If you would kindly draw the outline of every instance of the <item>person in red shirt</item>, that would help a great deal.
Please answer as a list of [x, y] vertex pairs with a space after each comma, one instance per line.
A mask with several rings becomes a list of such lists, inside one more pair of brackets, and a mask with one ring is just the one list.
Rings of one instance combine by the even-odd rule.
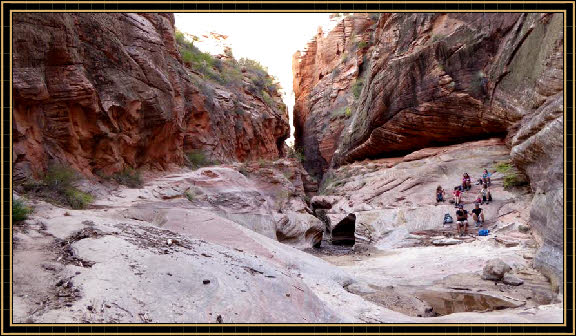
[[455, 207], [458, 207], [460, 205], [461, 201], [461, 193], [460, 187], [455, 187], [453, 193], [454, 198], [455, 202]]

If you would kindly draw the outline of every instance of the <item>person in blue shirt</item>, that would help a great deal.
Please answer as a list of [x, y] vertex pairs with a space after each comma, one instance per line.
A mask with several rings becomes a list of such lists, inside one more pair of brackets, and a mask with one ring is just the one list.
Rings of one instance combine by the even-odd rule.
[[492, 174], [488, 172], [487, 169], [484, 169], [484, 171], [482, 177], [483, 184], [490, 185], [491, 183], [490, 179], [491, 175]]

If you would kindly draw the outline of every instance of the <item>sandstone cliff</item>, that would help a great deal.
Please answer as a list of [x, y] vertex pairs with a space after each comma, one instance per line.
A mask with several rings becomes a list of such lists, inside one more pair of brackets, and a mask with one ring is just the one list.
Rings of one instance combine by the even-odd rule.
[[[455, 144], [495, 136], [506, 136], [512, 162], [528, 176], [534, 194], [530, 219], [539, 234], [541, 249], [534, 262], [555, 279], [562, 279], [562, 255], [563, 156], [562, 152], [563, 110], [563, 35], [561, 15], [533, 13], [485, 14], [461, 13], [439, 14], [398, 14], [384, 13], [375, 22], [356, 34], [363, 37], [362, 51], [356, 53], [355, 67], [335, 54], [332, 59], [321, 61], [328, 52], [320, 41], [337, 39], [342, 28], [369, 19], [364, 15], [349, 16], [332, 32], [323, 37], [317, 36], [304, 55], [298, 55], [294, 67], [296, 101], [295, 110], [296, 144], [303, 149], [309, 171], [320, 178], [327, 168], [359, 160], [399, 156], [427, 147]], [[334, 73], [351, 73], [342, 84], [326, 74], [328, 68]], [[346, 108], [343, 119], [336, 118], [339, 106], [336, 102], [339, 97], [345, 97], [341, 103]], [[340, 54], [354, 51], [354, 44], [349, 43]]]
[[362, 69], [375, 21], [367, 15], [346, 16], [336, 27], [325, 36], [321, 29], [307, 46], [304, 53], [297, 52], [293, 57], [293, 71], [294, 75], [293, 88], [296, 97], [294, 109], [295, 146], [301, 150], [305, 157], [303, 164], [313, 175], [320, 176], [328, 167], [337, 145], [341, 133], [351, 112], [350, 107], [354, 100], [352, 88]]
[[18, 14], [14, 15], [13, 95], [13, 154], [15, 179], [39, 173], [53, 160], [62, 161], [86, 175], [99, 171], [107, 176], [125, 167], [163, 169], [172, 164], [183, 164], [189, 151], [202, 151], [213, 160], [228, 161], [277, 158], [283, 155], [283, 142], [289, 134], [288, 117], [277, 90], [260, 91], [250, 79], [248, 72], [244, 68], [235, 85], [225, 85], [218, 81], [224, 74], [215, 70], [213, 79], [186, 66], [180, 55], [175, 37], [174, 19], [172, 14], [131, 13], [105, 14], [72, 13]]

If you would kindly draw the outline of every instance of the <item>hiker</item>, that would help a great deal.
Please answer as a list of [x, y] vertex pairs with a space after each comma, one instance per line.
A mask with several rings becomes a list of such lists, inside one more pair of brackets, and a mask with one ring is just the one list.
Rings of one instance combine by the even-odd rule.
[[462, 186], [464, 190], [470, 190], [471, 188], [471, 180], [469, 175], [467, 174], [469, 173], [464, 173], [463, 175]]
[[475, 201], [473, 202], [476, 203], [481, 204], [482, 202], [482, 195], [480, 194], [479, 193]]
[[455, 207], [457, 207], [460, 205], [461, 201], [461, 190], [460, 186], [456, 186], [454, 189], [453, 194], [455, 202]]
[[475, 203], [475, 207], [472, 211], [472, 215], [475, 222], [476, 226], [480, 226], [480, 221], [483, 225], [484, 223], [484, 216], [483, 209], [479, 207], [479, 203]]
[[491, 183], [490, 176], [491, 178], [491, 173], [488, 172], [485, 168], [482, 176], [482, 180], [483, 184], [490, 185]]
[[467, 231], [468, 229], [468, 222], [467, 220], [468, 216], [468, 212], [465, 210], [461, 204], [456, 212], [456, 216], [457, 230], [459, 235], [461, 236], [468, 233]]
[[442, 202], [446, 201], [445, 200], [444, 198], [445, 192], [441, 186], [439, 185], [436, 190], [436, 201], [437, 203]]
[[487, 184], [483, 184], [483, 187], [480, 192], [482, 196], [482, 204], [489, 204], [490, 201], [492, 201], [492, 196], [489, 189]]

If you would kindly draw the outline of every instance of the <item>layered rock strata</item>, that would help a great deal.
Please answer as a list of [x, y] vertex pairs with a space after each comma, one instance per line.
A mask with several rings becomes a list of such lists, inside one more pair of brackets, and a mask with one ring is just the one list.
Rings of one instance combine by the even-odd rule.
[[[306, 166], [312, 174], [321, 177], [328, 168], [360, 160], [400, 156], [428, 147], [449, 145], [496, 136], [505, 136], [512, 162], [528, 177], [534, 196], [531, 209], [531, 221], [537, 232], [542, 248], [534, 262], [560, 283], [562, 278], [563, 230], [563, 94], [563, 21], [561, 14], [539, 13], [476, 14], [472, 13], [385, 13], [363, 31], [367, 37], [363, 42], [362, 63], [341, 92], [330, 76], [319, 76], [326, 64], [330, 64], [335, 73], [348, 71], [349, 63], [336, 57], [323, 62], [312, 62], [328, 52], [314, 39], [305, 54], [297, 56], [294, 66], [296, 100], [295, 111], [296, 143], [303, 147], [307, 162], [316, 162]], [[350, 97], [343, 119], [331, 120], [331, 116], [339, 111], [334, 103], [339, 96]], [[344, 20], [340, 25], [365, 20], [365, 15], [355, 15]], [[325, 38], [340, 34], [338, 27]], [[332, 84], [336, 87], [337, 95], [332, 95]], [[318, 128], [331, 131], [318, 133]]]
[[182, 164], [188, 151], [202, 151], [213, 160], [228, 161], [277, 158], [283, 154], [283, 142], [288, 136], [289, 130], [287, 113], [277, 93], [267, 92], [272, 99], [265, 101], [255, 93], [245, 75], [239, 87], [229, 87], [208, 79], [196, 76], [184, 66], [175, 41], [173, 14], [133, 13], [19, 13], [14, 15], [13, 78], [13, 158], [15, 179], [40, 173], [52, 160], [61, 161], [88, 176], [97, 171], [107, 175], [127, 167], [165, 169], [174, 164]]

